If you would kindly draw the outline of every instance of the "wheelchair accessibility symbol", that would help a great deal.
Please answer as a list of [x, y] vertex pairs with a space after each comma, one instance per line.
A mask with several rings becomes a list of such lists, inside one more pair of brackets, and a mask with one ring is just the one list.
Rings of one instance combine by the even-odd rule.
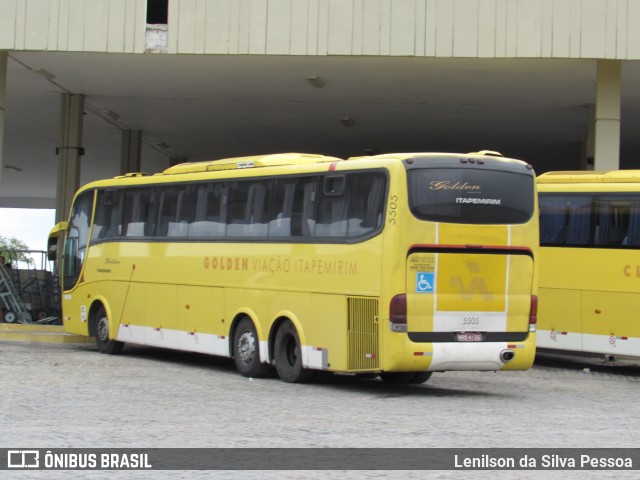
[[416, 292], [421, 293], [433, 293], [435, 290], [435, 272], [417, 272], [416, 285]]

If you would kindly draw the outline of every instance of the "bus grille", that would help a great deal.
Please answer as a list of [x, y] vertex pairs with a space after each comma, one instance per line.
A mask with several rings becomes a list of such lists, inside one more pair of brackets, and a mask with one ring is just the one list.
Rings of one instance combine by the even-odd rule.
[[378, 299], [355, 297], [348, 297], [348, 312], [349, 370], [354, 371], [379, 369], [378, 316]]

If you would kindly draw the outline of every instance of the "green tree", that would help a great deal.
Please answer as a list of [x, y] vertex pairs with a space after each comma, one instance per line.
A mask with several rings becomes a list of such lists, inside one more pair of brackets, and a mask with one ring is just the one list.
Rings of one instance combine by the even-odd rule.
[[31, 260], [24, 252], [30, 249], [24, 242], [14, 237], [7, 237], [0, 235], [0, 256], [4, 257], [6, 262], [25, 261], [27, 262]]

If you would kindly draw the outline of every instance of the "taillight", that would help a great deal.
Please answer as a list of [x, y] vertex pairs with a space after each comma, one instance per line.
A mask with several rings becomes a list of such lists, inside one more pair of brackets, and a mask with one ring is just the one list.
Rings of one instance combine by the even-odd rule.
[[400, 294], [393, 297], [391, 300], [389, 308], [390, 326], [391, 331], [396, 332], [407, 332], [407, 311], [406, 294]]
[[529, 332], [535, 332], [536, 330], [537, 319], [538, 299], [536, 295], [531, 295], [531, 302], [529, 320]]

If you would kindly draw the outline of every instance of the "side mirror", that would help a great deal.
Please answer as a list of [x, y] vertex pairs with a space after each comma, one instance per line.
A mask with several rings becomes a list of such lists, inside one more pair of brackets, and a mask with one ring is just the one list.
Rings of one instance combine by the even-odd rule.
[[48, 241], [47, 250], [47, 259], [50, 261], [56, 261], [57, 259], [57, 238], [53, 237], [49, 237]]
[[57, 261], [58, 240], [63, 233], [67, 231], [68, 227], [68, 222], [60, 222], [53, 227], [49, 234], [47, 246], [47, 259], [50, 261]]

